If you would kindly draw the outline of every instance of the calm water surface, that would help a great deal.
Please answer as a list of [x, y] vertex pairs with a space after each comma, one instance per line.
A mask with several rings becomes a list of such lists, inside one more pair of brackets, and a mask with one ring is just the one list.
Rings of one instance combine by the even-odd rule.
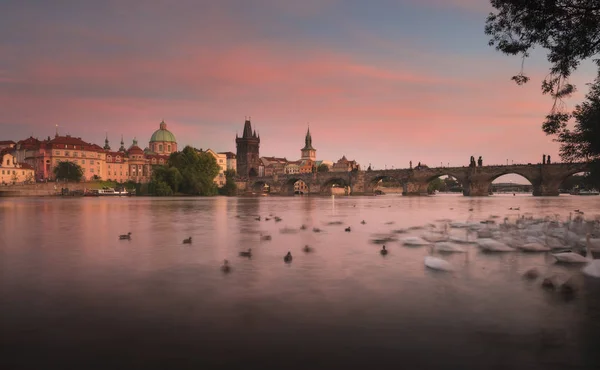
[[[579, 267], [557, 266], [547, 254], [483, 254], [473, 245], [468, 253], [443, 256], [458, 268], [453, 274], [426, 270], [422, 259], [430, 252], [425, 247], [404, 247], [398, 242], [387, 243], [390, 253], [384, 257], [370, 240], [377, 235], [446, 218], [460, 221], [485, 219], [493, 214], [514, 217], [524, 214], [564, 216], [578, 208], [590, 215], [600, 214], [600, 197], [562, 197], [501, 196], [470, 198], [460, 196], [406, 197], [388, 195], [379, 197], [330, 197], [194, 198], [44, 199], [0, 198], [0, 360], [2, 369], [226, 368], [288, 369], [375, 368], [494, 369], [600, 369], [600, 283], [580, 275]], [[544, 274], [574, 275], [578, 288], [576, 298], [568, 300], [520, 277], [524, 271], [537, 265]], [[224, 259], [229, 259], [234, 271], [226, 276], [219, 268]], [[239, 252], [252, 247], [253, 259], [238, 257]], [[132, 231], [132, 241], [119, 241], [117, 235]], [[284, 264], [282, 258], [290, 250], [294, 257], [292, 264]], [[263, 220], [270, 214], [283, 218], [281, 222]], [[315, 247], [315, 253], [302, 253], [303, 245]], [[272, 241], [261, 241], [260, 233], [272, 234]], [[182, 239], [193, 237], [193, 245], [183, 245]], [[423, 234], [420, 229], [397, 237]], [[293, 228], [295, 233], [280, 233], [283, 228]], [[320, 234], [310, 231], [314, 226], [324, 229]], [[310, 227], [305, 231], [298, 230], [303, 223]], [[521, 211], [507, 210], [518, 205]], [[327, 225], [336, 220], [343, 225]]]

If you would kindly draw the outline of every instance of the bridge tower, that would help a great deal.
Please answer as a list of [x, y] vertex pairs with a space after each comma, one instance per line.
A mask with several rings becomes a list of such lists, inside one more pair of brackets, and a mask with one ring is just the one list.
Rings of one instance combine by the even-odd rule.
[[238, 176], [247, 177], [253, 177], [258, 176], [258, 171], [260, 164], [259, 148], [260, 144], [260, 136], [254, 131], [252, 129], [250, 118], [249, 116], [245, 121], [242, 137], [238, 137], [236, 133], [237, 162], [236, 171]]
[[305, 138], [305, 144], [304, 148], [301, 149], [301, 159], [303, 160], [307, 160], [316, 161], [316, 151], [317, 150], [312, 147], [312, 138], [310, 132], [310, 128], [308, 128], [307, 131]]

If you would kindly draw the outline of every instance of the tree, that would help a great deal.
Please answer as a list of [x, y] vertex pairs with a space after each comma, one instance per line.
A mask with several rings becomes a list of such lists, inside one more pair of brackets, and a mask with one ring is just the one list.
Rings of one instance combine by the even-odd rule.
[[210, 153], [204, 152], [199, 152], [190, 146], [186, 146], [181, 152], [172, 153], [166, 166], [155, 166], [153, 169], [153, 175], [150, 188], [150, 191], [156, 195], [167, 195], [163, 188], [163, 183], [167, 185], [171, 190], [172, 194], [177, 192], [189, 195], [213, 195], [217, 194], [217, 188], [214, 182], [214, 178], [218, 175], [220, 169], [215, 159]]
[[232, 196], [237, 194], [237, 185], [235, 181], [235, 177], [236, 173], [235, 170], [226, 170], [225, 172], [226, 182], [225, 184], [219, 191], [221, 195]]
[[444, 186], [443, 180], [438, 177], [431, 181], [428, 186], [428, 193], [432, 193], [437, 190], [440, 191]]
[[[594, 162], [594, 167], [599, 167], [600, 147], [598, 138], [600, 131], [597, 123], [600, 116], [600, 59], [594, 59], [599, 69], [599, 76], [591, 85], [590, 91], [582, 105], [578, 105], [572, 113], [567, 113], [562, 99], [571, 95], [575, 90], [575, 86], [569, 83], [569, 78], [582, 62], [600, 54], [600, 3], [596, 0], [491, 0], [492, 6], [497, 10], [489, 15], [486, 22], [485, 32], [492, 37], [489, 44], [505, 54], [522, 56], [523, 60], [529, 56], [530, 50], [537, 46], [548, 50], [547, 59], [551, 63], [550, 72], [542, 82], [542, 93], [550, 95], [553, 100], [553, 105], [542, 126], [544, 133], [557, 136], [557, 141], [561, 143], [560, 155], [565, 160], [575, 160], [586, 159]], [[524, 73], [522, 64], [520, 73], [512, 78], [519, 86], [530, 80]], [[568, 129], [567, 123], [574, 117], [577, 123], [573, 131]]]
[[323, 173], [329, 172], [329, 167], [325, 164], [323, 163], [319, 165], [316, 172]]
[[83, 176], [83, 169], [78, 165], [72, 162], [64, 161], [58, 164], [54, 169], [54, 175], [57, 180], [65, 180], [70, 181], [79, 182]]

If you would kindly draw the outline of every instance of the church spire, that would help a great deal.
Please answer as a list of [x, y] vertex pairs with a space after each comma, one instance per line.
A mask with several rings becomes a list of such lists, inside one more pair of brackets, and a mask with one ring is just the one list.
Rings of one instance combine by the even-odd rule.
[[120, 148], [119, 149], [120, 152], [124, 152], [126, 151], [126, 147], [125, 149], [124, 144], [123, 135], [122, 135], [120, 144], [121, 144]]
[[110, 147], [108, 137], [106, 132], [105, 143], [104, 148], [105, 150], [109, 150], [111, 149]]
[[307, 132], [305, 138], [305, 147], [301, 150], [315, 150], [312, 146], [312, 138], [310, 132], [310, 127], [308, 126]]

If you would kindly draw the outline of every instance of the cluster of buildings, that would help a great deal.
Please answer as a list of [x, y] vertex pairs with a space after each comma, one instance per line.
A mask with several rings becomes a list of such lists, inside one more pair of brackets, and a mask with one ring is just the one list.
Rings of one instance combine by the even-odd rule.
[[305, 138], [305, 144], [301, 150], [301, 158], [298, 160], [288, 160], [287, 158], [273, 157], [260, 157], [259, 151], [260, 145], [260, 137], [252, 127], [250, 119], [246, 119], [244, 125], [243, 133], [240, 138], [236, 133], [237, 161], [237, 175], [243, 178], [258, 176], [268, 176], [292, 174], [300, 174], [317, 172], [319, 168], [323, 165], [327, 167], [327, 171], [338, 172], [346, 172], [361, 169], [357, 162], [353, 160], [349, 160], [344, 156], [336, 162], [325, 160], [317, 160], [316, 150], [312, 145], [312, 137], [308, 128]]
[[[129, 181], [143, 183], [151, 180], [153, 166], [166, 164], [171, 153], [178, 151], [178, 145], [174, 134], [167, 129], [167, 124], [162, 120], [158, 129], [152, 134], [147, 147], [143, 149], [138, 145], [138, 141], [134, 139], [129, 147], [126, 147], [122, 137], [119, 149], [112, 148], [107, 137], [103, 147], [85, 141], [80, 138], [69, 135], [59, 135], [58, 130], [53, 138], [49, 137], [43, 140], [32, 137], [16, 142], [12, 141], [0, 141], [0, 157], [3, 163], [0, 167], [1, 183], [5, 184], [51, 180], [55, 179], [54, 170], [60, 162], [71, 162], [81, 167], [83, 171], [83, 180], [92, 181], [97, 179], [117, 181], [121, 183]], [[220, 172], [214, 180], [221, 187], [225, 182], [224, 172], [228, 169], [236, 169], [235, 156], [232, 152], [220, 153], [209, 149], [205, 151], [214, 156], [220, 168]]]
[[[122, 183], [129, 181], [140, 183], [149, 182], [152, 176], [152, 170], [155, 165], [165, 165], [171, 153], [178, 151], [178, 145], [174, 134], [167, 129], [167, 124], [163, 121], [152, 135], [147, 146], [143, 150], [135, 138], [127, 148], [122, 137], [118, 150], [111, 147], [107, 136], [103, 147], [87, 142], [80, 138], [69, 135], [59, 135], [58, 128], [54, 137], [41, 140], [32, 136], [21, 141], [0, 141], [0, 184], [8, 184], [55, 180], [54, 169], [62, 162], [71, 162], [81, 167], [84, 181], [103, 180], [110, 180]], [[253, 131], [250, 119], [245, 119], [242, 137], [236, 136], [237, 155], [231, 152], [217, 152], [211, 149], [198, 151], [211, 154], [221, 169], [214, 181], [219, 186], [225, 185], [225, 170], [236, 170], [237, 175], [242, 178], [291, 174], [315, 173], [320, 166], [326, 166], [328, 171], [342, 172], [358, 170], [359, 166], [355, 161], [347, 160], [345, 156], [336, 162], [317, 159], [316, 150], [312, 145], [310, 130], [306, 133], [304, 146], [301, 150], [301, 158], [296, 160], [274, 157], [259, 157], [260, 137]]]

